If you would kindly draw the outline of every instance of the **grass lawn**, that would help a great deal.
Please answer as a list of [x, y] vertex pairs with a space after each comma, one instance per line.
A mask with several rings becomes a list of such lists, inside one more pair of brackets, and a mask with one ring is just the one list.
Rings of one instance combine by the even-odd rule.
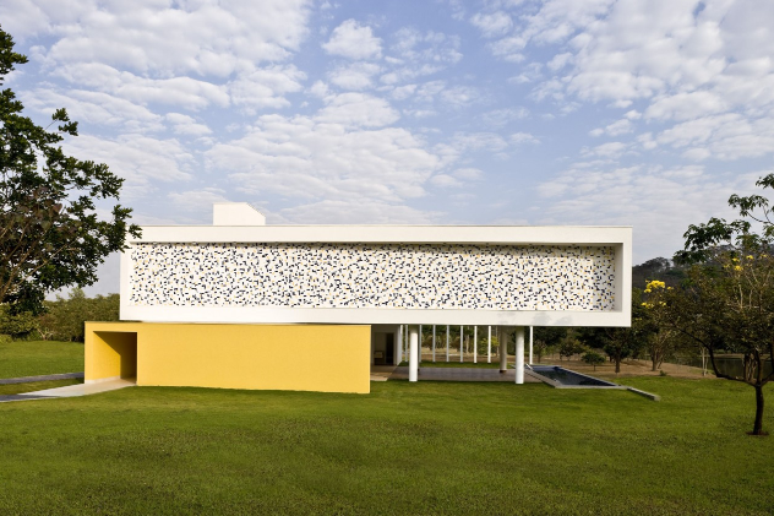
[[84, 345], [80, 343], [49, 341], [17, 341], [8, 343], [0, 343], [0, 379], [51, 374], [82, 372], [84, 368]]
[[[139, 387], [79, 398], [0, 404], [0, 514], [510, 514], [763, 515], [774, 511], [774, 438], [753, 438], [744, 434], [752, 427], [754, 397], [752, 388], [727, 382], [653, 377], [627, 379], [628, 384], [663, 396], [659, 404], [623, 391], [559, 390], [538, 383], [517, 387], [508, 383], [374, 382], [371, 395], [357, 395]], [[769, 407], [764, 426], [774, 431], [774, 411]]]

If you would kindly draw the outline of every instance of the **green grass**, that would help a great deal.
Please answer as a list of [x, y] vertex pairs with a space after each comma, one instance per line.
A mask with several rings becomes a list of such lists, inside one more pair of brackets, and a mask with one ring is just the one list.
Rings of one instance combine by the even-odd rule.
[[84, 371], [84, 347], [82, 343], [47, 341], [16, 341], [8, 343], [0, 343], [0, 379], [52, 374], [79, 372]]
[[[79, 398], [0, 404], [0, 514], [479, 514], [771, 515], [774, 505], [774, 438], [753, 438], [744, 434], [752, 427], [753, 391], [748, 387], [721, 381], [697, 381], [653, 377], [626, 379], [629, 384], [663, 396], [659, 404], [625, 391], [559, 390], [537, 383], [517, 387], [508, 383], [373, 382], [371, 395], [359, 395], [139, 387]], [[764, 425], [774, 431], [774, 412], [770, 407]]]

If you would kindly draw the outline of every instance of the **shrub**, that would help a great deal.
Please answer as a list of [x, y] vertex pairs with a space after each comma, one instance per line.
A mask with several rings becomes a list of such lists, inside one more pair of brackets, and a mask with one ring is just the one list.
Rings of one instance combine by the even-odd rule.
[[583, 355], [582, 360], [586, 363], [594, 366], [594, 370], [596, 370], [596, 366], [603, 364], [605, 360], [604, 356], [594, 351], [588, 351]]

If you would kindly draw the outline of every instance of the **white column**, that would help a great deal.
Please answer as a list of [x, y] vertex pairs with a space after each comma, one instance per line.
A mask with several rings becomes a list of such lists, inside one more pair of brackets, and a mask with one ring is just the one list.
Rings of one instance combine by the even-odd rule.
[[463, 340], [464, 336], [464, 326], [460, 326], [460, 344], [459, 348], [460, 356], [460, 362], [461, 364], [464, 360], [463, 358], [464, 346]]
[[396, 344], [397, 352], [397, 357], [394, 365], [399, 365], [403, 360], [404, 355], [403, 352], [403, 325], [399, 325], [397, 335], [397, 340]]
[[409, 344], [408, 333], [408, 325], [404, 325], [404, 361], [408, 361], [409, 356], [409, 352], [408, 348]]
[[422, 360], [422, 348], [423, 338], [422, 325], [419, 325], [419, 337], [418, 358], [418, 363], [421, 364]]
[[500, 364], [500, 371], [503, 372], [507, 370], [507, 348], [505, 334], [506, 332], [499, 326], [497, 331], [499, 344]]
[[418, 358], [418, 341], [419, 339], [417, 326], [411, 325], [409, 328], [409, 382], [417, 382], [419, 365]]
[[474, 326], [473, 343], [473, 347], [474, 357], [473, 362], [474, 360], [474, 364], [477, 363], [477, 326]]
[[433, 325], [432, 330], [432, 362], [435, 363], [436, 361], [436, 327], [437, 326]]
[[524, 327], [517, 327], [515, 331], [516, 333], [516, 338], [515, 353], [516, 357], [515, 362], [516, 362], [515, 379], [515, 384], [523, 384], [524, 382]]
[[487, 363], [491, 363], [491, 343], [492, 331], [491, 326], [488, 326], [488, 337], [487, 358]]
[[533, 331], [533, 326], [530, 326], [529, 337], [529, 365], [533, 365], [533, 336], [534, 332]]
[[446, 362], [448, 363], [450, 360], [450, 339], [449, 330], [450, 328], [448, 324], [446, 327]]

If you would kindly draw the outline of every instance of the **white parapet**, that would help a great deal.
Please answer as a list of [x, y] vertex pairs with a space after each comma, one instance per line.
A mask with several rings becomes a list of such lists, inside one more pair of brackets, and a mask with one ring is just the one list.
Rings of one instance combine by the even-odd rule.
[[213, 204], [213, 226], [263, 226], [266, 222], [265, 216], [249, 204], [244, 202], [223, 202]]

